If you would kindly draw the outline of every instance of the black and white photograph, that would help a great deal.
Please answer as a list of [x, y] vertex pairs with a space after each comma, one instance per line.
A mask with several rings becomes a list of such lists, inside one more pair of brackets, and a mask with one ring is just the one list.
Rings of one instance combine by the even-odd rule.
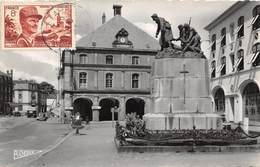
[[260, 167], [260, 1], [210, 0], [1, 0], [0, 57], [0, 167], [207, 167]]

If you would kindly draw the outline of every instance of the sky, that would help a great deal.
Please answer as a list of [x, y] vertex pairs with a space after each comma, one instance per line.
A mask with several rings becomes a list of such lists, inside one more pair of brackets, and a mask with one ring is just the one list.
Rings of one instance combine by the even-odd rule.
[[[191, 17], [191, 26], [195, 28], [202, 38], [202, 49], [207, 57], [209, 42], [208, 32], [202, 29], [212, 21], [233, 4], [236, 2], [234, 1], [217, 1], [179, 0], [78, 0], [72, 4], [75, 6], [75, 39], [78, 40], [89, 33], [93, 31], [101, 25], [101, 17], [104, 12], [106, 16], [106, 21], [110, 20], [113, 16], [113, 4], [117, 4], [122, 5], [122, 16], [149, 34], [154, 37], [156, 29], [156, 25], [152, 20], [150, 16], [154, 13], [157, 13], [159, 17], [162, 17], [171, 23], [174, 37], [178, 36], [177, 26], [180, 24], [187, 23]], [[60, 57], [58, 53], [59, 50], [51, 50], [47, 49], [35, 50], [0, 50], [0, 71], [5, 72], [10, 69], [14, 69], [14, 79], [22, 79], [35, 80], [38, 82], [46, 81], [52, 84], [57, 88], [57, 77]], [[16, 0], [24, 3], [35, 1], [47, 1], [45, 0]], [[65, 1], [63, 0], [55, 0], [58, 1]]]

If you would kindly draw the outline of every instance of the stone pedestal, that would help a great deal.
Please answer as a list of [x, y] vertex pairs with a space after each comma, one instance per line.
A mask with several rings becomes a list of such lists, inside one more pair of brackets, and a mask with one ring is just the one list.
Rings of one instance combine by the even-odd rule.
[[172, 129], [191, 129], [195, 126], [198, 129], [208, 129], [212, 128], [215, 129], [219, 127], [218, 125], [221, 119], [218, 115], [213, 113], [211, 105], [211, 100], [209, 96], [209, 81], [208, 62], [203, 56], [199, 56], [191, 52], [185, 53], [184, 55], [179, 52], [159, 52], [156, 57], [152, 68], [153, 70], [152, 78], [153, 86], [151, 110], [149, 113], [144, 115], [144, 119], [146, 122], [146, 128], [155, 130]]

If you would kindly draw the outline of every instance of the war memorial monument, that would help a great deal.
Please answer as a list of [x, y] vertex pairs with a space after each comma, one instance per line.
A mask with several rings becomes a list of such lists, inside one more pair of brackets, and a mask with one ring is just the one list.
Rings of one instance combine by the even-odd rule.
[[[195, 146], [213, 146], [211, 147], [203, 147], [204, 151], [219, 149], [223, 149], [218, 146], [237, 145], [253, 145], [258, 143], [255, 137], [247, 134], [239, 124], [237, 128], [223, 127], [224, 117], [212, 111], [212, 107], [209, 90], [209, 74], [208, 63], [206, 58], [201, 50], [201, 40], [199, 35], [196, 30], [186, 23], [178, 26], [179, 32], [179, 37], [174, 39], [170, 23], [156, 14], [151, 15], [158, 27], [156, 33], [156, 37], [160, 34], [159, 42], [161, 47], [156, 56], [152, 66], [152, 86], [151, 99], [152, 97], [151, 111], [145, 114], [142, 119], [131, 116], [127, 116], [126, 125], [121, 125], [117, 122], [115, 140], [118, 150], [137, 148], [138, 151], [156, 150], [157, 149], [173, 148], [173, 150], [184, 149], [194, 149]], [[175, 41], [180, 41], [181, 45], [179, 46], [173, 43]]]

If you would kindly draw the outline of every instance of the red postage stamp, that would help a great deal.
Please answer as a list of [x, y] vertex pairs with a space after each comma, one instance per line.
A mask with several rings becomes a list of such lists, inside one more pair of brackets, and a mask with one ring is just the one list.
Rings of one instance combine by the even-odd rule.
[[31, 5], [27, 4], [17, 5], [3, 5], [4, 21], [3, 46], [5, 49], [10, 48], [74, 48], [74, 28], [73, 5], [70, 3], [64, 3], [60, 4], [49, 4]]

